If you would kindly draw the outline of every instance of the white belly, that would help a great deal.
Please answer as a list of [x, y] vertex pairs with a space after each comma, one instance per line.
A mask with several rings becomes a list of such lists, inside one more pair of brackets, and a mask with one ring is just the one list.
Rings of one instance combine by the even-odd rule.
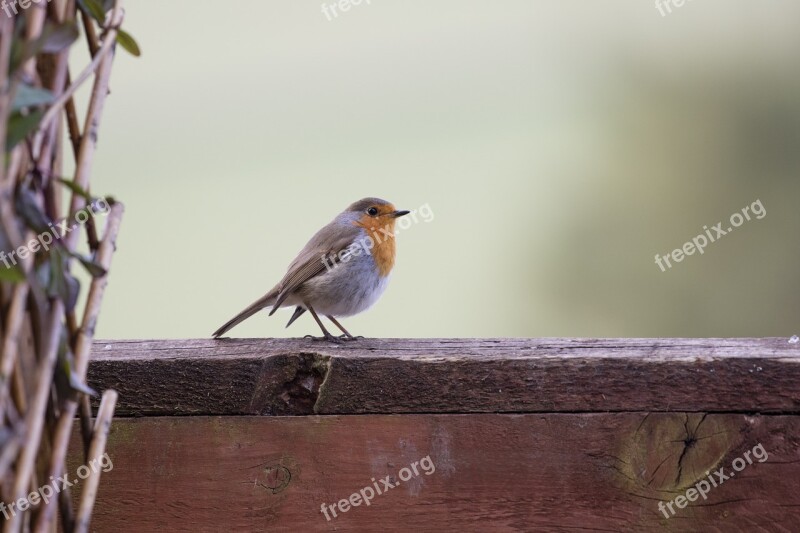
[[372, 306], [380, 297], [388, 284], [389, 276], [381, 277], [371, 255], [363, 254], [359, 256], [351, 257], [349, 261], [338, 264], [331, 269], [313, 278], [302, 285], [299, 289], [292, 305], [302, 305], [302, 301], [308, 302], [319, 315], [350, 316], [361, 312]]

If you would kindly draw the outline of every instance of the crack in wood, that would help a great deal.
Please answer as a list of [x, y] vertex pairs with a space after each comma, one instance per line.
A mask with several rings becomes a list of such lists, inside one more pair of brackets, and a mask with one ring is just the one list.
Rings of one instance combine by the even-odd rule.
[[330, 369], [330, 356], [326, 356], [316, 353], [307, 353], [299, 355], [299, 361], [294, 374], [290, 380], [284, 382], [282, 386], [282, 392], [279, 396], [293, 414], [315, 414], [317, 410], [317, 403]]

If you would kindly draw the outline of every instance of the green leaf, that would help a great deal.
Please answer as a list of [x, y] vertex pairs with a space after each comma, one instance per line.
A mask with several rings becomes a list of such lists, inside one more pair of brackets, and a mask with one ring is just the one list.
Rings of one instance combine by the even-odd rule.
[[28, 227], [38, 233], [48, 232], [50, 219], [44, 212], [37, 201], [35, 193], [29, 189], [23, 188], [18, 194], [16, 198], [15, 205], [17, 212]]
[[93, 18], [102, 26], [105, 22], [105, 11], [102, 4], [97, 0], [78, 0], [78, 3], [81, 9], [88, 14]]
[[108, 273], [102, 266], [90, 259], [78, 253], [74, 252], [69, 252], [72, 257], [76, 259], [84, 266], [91, 276], [96, 278], [104, 276]]
[[47, 287], [47, 292], [50, 297], [59, 297], [63, 302], [67, 312], [73, 311], [77, 302], [80, 289], [80, 284], [76, 278], [69, 273], [66, 260], [60, 249], [56, 247], [50, 249], [50, 272], [49, 283]]
[[[14, 249], [3, 228], [0, 225], [0, 282], [6, 282], [15, 283], [26, 280], [24, 273], [18, 264], [18, 259], [16, 255], [11, 255]], [[20, 229], [24, 228], [22, 223], [18, 222]]]
[[70, 46], [73, 42], [77, 40], [80, 34], [76, 23], [64, 23], [57, 25], [49, 24], [45, 26], [40, 37], [37, 40], [37, 52], [55, 54]]
[[8, 122], [8, 126], [6, 142], [6, 151], [9, 151], [28, 135], [36, 130], [44, 114], [44, 110], [38, 110], [24, 115], [18, 112], [11, 115]]
[[10, 267], [6, 267], [4, 263], [0, 267], [0, 281], [15, 283], [20, 282], [25, 280], [25, 276], [16, 265], [11, 265]]
[[90, 194], [78, 185], [72, 181], [61, 178], [60, 177], [57, 181], [64, 185], [68, 188], [74, 193], [84, 198], [88, 202], [92, 202], [94, 199]]
[[41, 88], [23, 84], [18, 87], [17, 93], [11, 107], [12, 113], [25, 108], [35, 107], [48, 104], [52, 102], [54, 97], [50, 91]]
[[141, 57], [141, 51], [135, 39], [129, 34], [120, 28], [117, 35], [116, 40], [127, 52], [136, 57]]
[[[27, 43], [19, 36], [15, 36], [12, 41], [11, 48], [9, 70], [11, 74], [15, 73], [19, 67], [27, 58], [26, 56], [28, 48]], [[21, 23], [18, 27], [22, 27]]]
[[62, 330], [57, 356], [57, 363], [54, 369], [54, 380], [58, 397], [61, 400], [76, 398], [76, 393], [80, 393], [90, 395], [95, 397], [98, 393], [80, 379], [73, 369], [74, 363], [74, 356], [68, 342], [68, 336], [65, 330]]
[[19, 67], [23, 63], [41, 52], [50, 53], [57, 53], [67, 47], [79, 37], [79, 31], [76, 23], [64, 23], [56, 25], [50, 22], [46, 22], [39, 37], [32, 41], [27, 41], [20, 35], [16, 37], [12, 43], [11, 65], [10, 72], [15, 72]]
[[58, 398], [62, 400], [71, 399], [73, 396], [71, 387], [72, 365], [74, 358], [68, 343], [66, 331], [62, 329], [59, 346], [57, 354], [57, 361], [54, 370], [54, 382]]
[[54, 298], [59, 297], [66, 292], [66, 283], [63, 274], [63, 266], [60, 260], [60, 255], [57, 249], [53, 248], [50, 254], [50, 261], [47, 263], [49, 267], [48, 284], [46, 287], [46, 292], [49, 297]]
[[81, 381], [80, 380], [73, 370], [70, 374], [70, 379], [69, 381], [71, 389], [76, 392], [81, 393], [92, 396], [96, 396], [98, 395], [96, 391]]
[[61, 296], [64, 302], [66, 311], [69, 313], [74, 310], [77, 303], [80, 292], [80, 282], [70, 273], [69, 273], [64, 266], [64, 278], [66, 285], [66, 292], [62, 293]]

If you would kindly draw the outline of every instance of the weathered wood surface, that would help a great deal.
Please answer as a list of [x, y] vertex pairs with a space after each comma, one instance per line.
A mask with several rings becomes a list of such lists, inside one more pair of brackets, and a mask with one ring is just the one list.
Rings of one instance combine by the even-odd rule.
[[117, 341], [97, 341], [94, 345], [88, 383], [98, 390], [113, 388], [121, 392], [117, 415], [265, 415], [416, 413], [665, 411], [793, 413], [800, 411], [800, 344], [788, 342], [788, 338], [744, 339], [366, 339], [340, 346], [300, 339], [256, 339]]
[[[572, 414], [524, 414], [320, 416], [294, 417], [163, 417], [114, 420], [107, 448], [114, 468], [103, 475], [91, 527], [92, 531], [219, 531], [546, 531], [714, 531], [719, 532], [800, 531], [800, 417], [779, 415], [652, 413]], [[658, 506], [659, 500], [670, 501], [720, 467], [725, 475], [736, 474], [700, 498], [666, 518]], [[401, 484], [355, 507], [326, 520], [320, 504], [333, 505], [372, 484], [387, 476]], [[756, 459], [736, 473], [731, 464], [760, 444], [767, 454], [763, 463]], [[401, 469], [428, 456], [436, 469], [428, 476], [421, 464], [408, 481], [400, 481]], [[77, 427], [74, 449], [79, 451]]]

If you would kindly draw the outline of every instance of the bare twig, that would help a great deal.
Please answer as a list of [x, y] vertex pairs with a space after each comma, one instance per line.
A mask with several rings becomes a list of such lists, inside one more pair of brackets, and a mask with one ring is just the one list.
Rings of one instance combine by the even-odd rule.
[[[117, 396], [113, 391], [104, 394], [97, 422], [92, 426], [91, 407], [85, 394], [77, 402], [65, 397], [56, 402], [53, 378], [66, 323], [69, 327], [74, 360], [70, 370], [74, 379], [85, 382], [91, 344], [107, 280], [106, 276], [92, 279], [81, 324], [66, 309], [66, 298], [60, 290], [58, 296], [46, 296], [33, 272], [33, 264], [56, 260], [52, 255], [31, 253], [19, 263], [25, 279], [15, 284], [1, 282], [3, 311], [0, 348], [0, 428], [11, 431], [0, 450], [0, 478], [11, 478], [0, 486], [4, 501], [24, 499], [48, 474], [61, 477], [65, 470], [66, 455], [76, 412], [80, 406], [84, 453], [102, 455]], [[10, 247], [19, 248], [33, 236], [21, 223], [16, 203], [21, 186], [29, 187], [49, 218], [58, 220], [64, 189], [54, 183], [54, 177], [62, 175], [65, 136], [62, 132], [61, 113], [63, 109], [75, 162], [74, 184], [87, 192], [100, 121], [106, 99], [117, 34], [123, 18], [122, 0], [117, 0], [100, 28], [81, 10], [81, 16], [92, 58], [73, 82], [69, 79], [67, 47], [54, 56], [32, 55], [10, 74], [11, 47], [24, 24], [24, 41], [29, 43], [41, 37], [45, 20], [57, 23], [76, 19], [76, 0], [49, 0], [29, 7], [24, 17], [0, 17], [0, 149], [5, 146], [11, 107], [17, 89], [28, 83], [49, 89], [54, 97], [34, 131], [0, 161], [0, 231]], [[68, 492], [60, 491], [61, 527], [66, 531], [87, 531], [99, 481], [99, 473], [87, 480], [76, 516]], [[99, 242], [94, 224], [85, 227], [95, 261], [108, 272], [124, 207], [114, 203], [108, 217], [103, 239]], [[2, 524], [5, 532], [33, 531], [47, 533], [57, 528], [56, 505], [42, 505], [32, 512], [16, 514]], [[94, 81], [82, 131], [75, 108], [74, 93], [94, 74]], [[59, 244], [68, 252], [75, 251], [81, 231], [67, 234]], [[69, 212], [74, 213], [86, 206], [84, 195], [72, 191]]]
[[83, 533], [87, 532], [102, 470], [96, 467], [98, 458], [104, 454], [106, 442], [118, 395], [116, 391], [109, 389], [104, 392], [99, 408], [94, 430], [94, 434], [89, 451], [89, 456], [94, 463], [89, 476], [84, 483], [74, 529], [74, 533]]
[[[10, 112], [10, 81], [8, 77], [13, 31], [13, 19], [7, 18], [1, 18], [0, 21], [0, 147], [5, 147], [8, 120]], [[0, 186], [5, 180], [5, 165], [0, 163]]]
[[[13, 491], [14, 499], [24, 498], [28, 493], [41, 438], [44, 418], [41, 414], [45, 412], [52, 384], [52, 377], [60, 340], [61, 330], [61, 319], [63, 315], [64, 305], [62, 301], [55, 299], [52, 304], [49, 316], [49, 335], [45, 350], [45, 358], [40, 362], [37, 373], [37, 381], [34, 396], [25, 418], [26, 431], [24, 440], [25, 444], [17, 462], [17, 468]], [[4, 531], [10, 533], [17, 532], [23, 513], [12, 516], [5, 524]]]
[[[95, 327], [107, 281], [106, 276], [99, 278], [94, 278], [90, 287], [84, 314], [83, 323], [76, 342], [74, 371], [77, 378], [84, 381]], [[75, 401], [67, 401], [56, 426], [52, 444], [53, 449], [49, 474], [55, 478], [60, 477], [63, 473], [63, 467], [77, 405]], [[97, 261], [107, 272], [109, 269], [124, 208], [122, 204], [116, 203], [112, 206], [108, 216], [105, 235], [98, 250]], [[35, 530], [40, 533], [46, 533], [53, 516], [54, 505], [46, 505], [41, 513]]]
[[87, 42], [89, 49], [90, 56], [93, 57], [97, 54], [99, 47], [97, 36], [93, 20], [89, 15], [82, 11], [80, 13], [83, 26], [87, 36]]
[[[113, 51], [117, 33], [117, 29], [121, 23], [123, 15], [122, 10], [115, 7], [112, 11], [112, 23], [108, 32], [105, 36], [104, 41], [90, 63], [78, 76], [75, 80], [50, 106], [40, 122], [40, 128], [45, 128], [77, 90], [89, 77], [92, 73], [96, 71], [103, 65], [108, 64], [107, 68], [110, 69], [110, 62], [103, 61], [110, 55], [113, 55]], [[107, 80], [103, 90], [107, 90], [108, 85]], [[92, 102], [97, 101], [93, 93]], [[98, 79], [102, 75], [98, 73]], [[97, 89], [97, 83], [94, 88]]]

